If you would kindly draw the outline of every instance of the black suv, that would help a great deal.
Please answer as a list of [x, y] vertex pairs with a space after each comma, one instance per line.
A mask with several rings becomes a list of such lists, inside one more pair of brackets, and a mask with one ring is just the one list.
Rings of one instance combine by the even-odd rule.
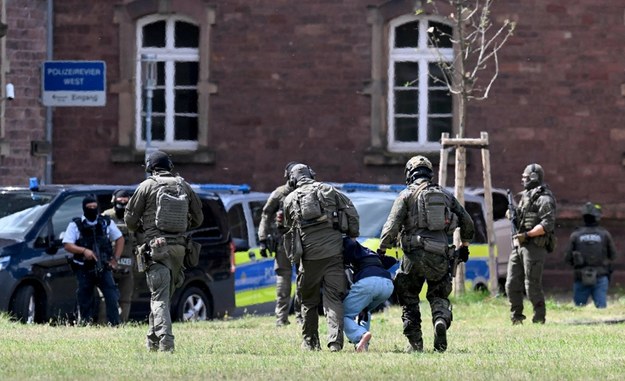
[[[6, 311], [22, 322], [74, 321], [76, 312], [76, 279], [67, 261], [71, 254], [63, 249], [62, 236], [72, 218], [82, 215], [82, 199], [89, 193], [97, 196], [102, 211], [111, 207], [112, 193], [117, 189], [127, 189], [132, 192], [135, 187], [129, 186], [94, 185], [51, 185], [38, 187], [34, 185], [31, 189], [23, 187], [10, 187], [0, 188], [0, 311]], [[199, 266], [186, 270], [184, 285], [175, 292], [172, 301], [172, 318], [178, 320], [205, 320], [231, 313], [234, 309], [234, 276], [231, 264], [233, 254], [226, 211], [220, 198], [215, 193], [203, 193], [201, 197], [203, 206], [204, 220], [202, 226], [190, 233], [191, 237], [202, 245]], [[143, 273], [136, 273], [134, 291], [130, 317], [135, 320], [146, 320], [149, 313], [150, 294]]]

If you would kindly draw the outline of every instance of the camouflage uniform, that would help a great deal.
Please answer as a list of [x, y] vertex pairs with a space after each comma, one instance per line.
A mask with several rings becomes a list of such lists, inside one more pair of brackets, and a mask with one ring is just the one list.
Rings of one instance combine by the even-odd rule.
[[[289, 184], [278, 186], [271, 194], [263, 208], [261, 220], [259, 227], [258, 235], [261, 242], [266, 242], [270, 235], [272, 236], [275, 249], [275, 262], [274, 269], [276, 273], [276, 307], [275, 305], [276, 325], [282, 325], [289, 324], [288, 318], [291, 295], [291, 285], [293, 265], [287, 256], [284, 247], [282, 238], [285, 231], [282, 214], [282, 220], [277, 220], [277, 215], [283, 213], [283, 205], [285, 197], [294, 190]], [[301, 305], [300, 298], [297, 292], [296, 293], [294, 309], [297, 321], [301, 321]]]
[[[394, 281], [395, 290], [402, 309], [403, 332], [414, 350], [421, 351], [423, 347], [419, 295], [425, 282], [428, 287], [426, 297], [430, 305], [433, 323], [441, 318], [446, 324], [446, 328], [450, 327], [452, 319], [452, 307], [448, 297], [452, 290], [452, 281], [448, 254], [429, 252], [418, 242], [418, 237], [447, 245], [449, 235], [453, 233], [453, 227], [448, 230], [432, 231], [417, 227], [419, 209], [418, 196], [424, 187], [433, 186], [429, 178], [421, 177], [410, 184], [396, 199], [382, 231], [379, 250], [383, 251], [394, 246], [399, 235], [404, 255]], [[446, 192], [445, 205], [457, 217], [462, 241], [470, 242], [474, 235], [474, 225], [470, 216], [454, 196]]]
[[[175, 289], [184, 283], [184, 269], [183, 262], [186, 248], [185, 239], [181, 234], [174, 235], [161, 232], [156, 226], [156, 212], [157, 208], [156, 199], [158, 184], [154, 179], [148, 178], [141, 183], [129, 201], [125, 215], [125, 221], [130, 231], [142, 230], [145, 236], [145, 242], [150, 242], [153, 238], [162, 237], [167, 237], [167, 257], [161, 261], [156, 262], [152, 261], [146, 271], [147, 284], [151, 292], [151, 311], [149, 317], [149, 325], [146, 344], [149, 350], [174, 351], [174, 338], [170, 310], [170, 303]], [[189, 197], [189, 230], [199, 226], [203, 220], [202, 206], [199, 198], [187, 183], [183, 181], [183, 185], [186, 193]], [[151, 170], [153, 176], [163, 179], [169, 178], [173, 182], [176, 178], [170, 171], [173, 165], [154, 166], [149, 163], [154, 154], [167, 154], [157, 151], [150, 156], [146, 165], [146, 170]], [[161, 159], [157, 157], [152, 163]]]
[[[302, 298], [302, 312], [303, 318], [302, 333], [303, 337], [302, 348], [310, 350], [320, 349], [318, 330], [318, 306], [321, 302], [320, 292], [323, 286], [323, 304], [328, 324], [328, 348], [332, 351], [341, 350], [344, 342], [343, 323], [344, 313], [343, 300], [347, 292], [346, 281], [343, 264], [343, 243], [342, 234], [333, 223], [332, 215], [339, 210], [343, 210], [349, 223], [347, 234], [351, 237], [357, 237], [359, 233], [359, 224], [358, 215], [350, 200], [332, 186], [314, 181], [308, 167], [301, 164], [293, 168], [290, 183], [298, 188], [288, 195], [284, 202], [285, 226], [289, 227], [300, 223], [303, 254], [299, 270], [298, 283]], [[298, 194], [315, 193], [315, 189], [324, 210], [323, 216], [312, 222], [302, 220]]]
[[[523, 301], [525, 292], [533, 306], [534, 313], [532, 321], [536, 323], [545, 323], [546, 314], [545, 299], [542, 284], [543, 269], [546, 256], [548, 252], [549, 240], [554, 239], [556, 204], [554, 196], [546, 186], [542, 184], [542, 174], [536, 179], [533, 185], [526, 185], [526, 189], [522, 193], [521, 201], [516, 209], [516, 227], [519, 233], [515, 238], [515, 242], [519, 242], [517, 239], [524, 236], [523, 241], [512, 252], [509, 259], [505, 288], [510, 303], [511, 321], [515, 324], [521, 323], [526, 318], [523, 314]], [[533, 229], [540, 224], [546, 233], [539, 236], [528, 237], [526, 233]], [[536, 163], [533, 167], [539, 167]]]
[[[120, 317], [122, 322], [128, 322], [134, 288], [134, 272], [132, 264], [129, 266], [118, 264], [118, 269], [113, 272], [113, 276], [119, 290], [119, 295]], [[102, 215], [110, 217], [116, 224], [122, 233], [125, 240], [124, 248], [121, 257], [133, 264], [134, 260], [133, 249], [138, 243], [135, 232], [130, 232], [127, 227], [123, 218], [118, 218], [113, 207], [101, 213]], [[100, 307], [100, 319], [101, 321], [104, 309], [102, 305]]]

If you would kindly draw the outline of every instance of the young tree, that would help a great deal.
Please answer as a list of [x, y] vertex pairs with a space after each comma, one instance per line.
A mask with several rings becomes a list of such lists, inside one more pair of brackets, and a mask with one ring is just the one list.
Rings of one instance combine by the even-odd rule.
[[[494, 0], [426, 0], [426, 6], [417, 10], [416, 15], [426, 12], [443, 16], [452, 21], [453, 31], [451, 35], [432, 27], [428, 28], [428, 37], [439, 57], [438, 64], [443, 76], [432, 78], [435, 83], [443, 82], [457, 101], [458, 116], [456, 130], [460, 142], [465, 136], [467, 103], [472, 100], [483, 100], [488, 98], [489, 92], [499, 73], [499, 65], [498, 52], [513, 34], [517, 23], [506, 18], [497, 28], [491, 20], [491, 12]], [[456, 196], [463, 204], [466, 173], [466, 147], [459, 143], [456, 147], [455, 187]], [[442, 41], [451, 42], [454, 49], [453, 59], [444, 58], [439, 49]], [[456, 294], [464, 292], [464, 266], [460, 266], [455, 281]], [[490, 253], [491, 278], [494, 273], [494, 253]], [[492, 197], [486, 197], [491, 201], [491, 205], [487, 205], [491, 219], [488, 223], [492, 225]], [[439, 8], [444, 5], [448, 13], [446, 14]], [[491, 287], [496, 284], [496, 279], [491, 279]]]
[[[495, 0], [445, 0], [453, 10], [447, 17], [453, 24], [453, 36], [436, 30], [432, 27], [428, 30], [430, 41], [437, 51], [442, 38], [452, 41], [455, 53], [451, 61], [443, 59], [441, 54], [438, 63], [443, 73], [442, 78], [432, 78], [436, 82], [443, 81], [453, 95], [457, 96], [458, 106], [458, 137], [463, 138], [465, 133], [467, 103], [472, 100], [483, 100], [487, 98], [490, 90], [499, 73], [498, 52], [512, 35], [517, 23], [506, 18], [498, 28], [491, 22], [491, 10]], [[443, 1], [426, 0], [431, 9], [430, 12], [442, 15], [437, 4]], [[418, 9], [416, 14], [424, 13], [427, 9]]]

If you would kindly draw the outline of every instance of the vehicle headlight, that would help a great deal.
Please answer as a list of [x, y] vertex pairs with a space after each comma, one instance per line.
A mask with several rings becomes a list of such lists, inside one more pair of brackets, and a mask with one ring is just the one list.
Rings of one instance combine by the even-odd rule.
[[1, 271], [5, 270], [8, 266], [10, 262], [11, 257], [9, 256], [3, 256], [5, 257], [0, 257], [0, 271]]

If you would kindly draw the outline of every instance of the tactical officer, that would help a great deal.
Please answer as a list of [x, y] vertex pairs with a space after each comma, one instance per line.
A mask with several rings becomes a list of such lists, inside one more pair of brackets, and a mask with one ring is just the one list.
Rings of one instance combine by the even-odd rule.
[[565, 261], [574, 268], [574, 303], [578, 306], [586, 305], [591, 295], [596, 308], [607, 308], [607, 294], [611, 264], [616, 256], [616, 250], [611, 234], [604, 228], [598, 225], [601, 215], [601, 207], [588, 201], [582, 209], [582, 213], [585, 226], [579, 228], [571, 234], [568, 245], [565, 251]]
[[447, 348], [447, 337], [446, 332], [452, 321], [452, 308], [448, 297], [452, 290], [452, 276], [450, 272], [450, 258], [454, 248], [448, 245], [449, 239], [456, 227], [460, 227], [462, 245], [458, 252], [459, 259], [464, 262], [468, 261], [469, 251], [468, 246], [474, 235], [474, 225], [470, 216], [456, 198], [438, 185], [432, 182], [433, 170], [431, 162], [423, 156], [415, 156], [408, 161], [405, 168], [407, 188], [401, 192], [395, 201], [381, 234], [381, 240], [378, 254], [384, 255], [388, 248], [395, 246], [398, 235], [404, 253], [394, 283], [399, 302], [402, 307], [402, 318], [404, 326], [404, 333], [410, 344], [409, 351], [423, 352], [419, 293], [427, 280], [427, 298], [430, 305], [435, 334], [434, 339], [434, 351], [444, 352]]
[[555, 227], [556, 205], [555, 197], [544, 183], [544, 169], [538, 164], [534, 163], [527, 165], [522, 174], [522, 183], [524, 188], [519, 205], [516, 208], [516, 219], [512, 221], [518, 232], [513, 238], [514, 249], [509, 258], [505, 288], [510, 304], [512, 324], [521, 324], [526, 318], [523, 314], [523, 307], [524, 289], [533, 307], [534, 313], [532, 322], [544, 324], [546, 316], [545, 301], [542, 284], [543, 269], [546, 255], [555, 249]]
[[343, 319], [344, 315], [343, 300], [346, 294], [346, 282], [343, 264], [343, 246], [342, 233], [354, 239], [359, 235], [359, 222], [358, 213], [349, 199], [331, 186], [314, 180], [314, 173], [306, 164], [297, 164], [292, 168], [289, 180], [290, 185], [296, 189], [286, 197], [284, 202], [285, 226], [299, 231], [297, 237], [302, 246], [301, 261], [293, 257], [297, 254], [292, 251], [287, 252], [293, 261], [299, 265], [298, 287], [301, 291], [303, 320], [302, 331], [303, 338], [302, 350], [320, 350], [318, 331], [318, 306], [321, 302], [320, 290], [323, 285], [323, 305], [328, 324], [328, 349], [334, 353], [343, 349]]
[[[170, 313], [170, 302], [175, 289], [184, 283], [184, 268], [183, 264], [186, 248], [186, 240], [183, 235], [185, 231], [200, 226], [203, 220], [201, 201], [189, 185], [180, 176], [172, 174], [173, 164], [168, 155], [161, 151], [155, 151], [146, 159], [145, 170], [152, 175], [141, 183], [128, 202], [124, 219], [130, 231], [142, 231], [150, 251], [146, 272], [146, 281], [151, 293], [151, 309], [146, 344], [149, 351], [174, 351], [174, 338]], [[185, 202], [175, 204], [175, 211], [165, 207], [167, 203], [174, 202], [171, 197], [165, 197], [160, 188], [173, 188], [177, 189], [180, 193], [176, 200]], [[186, 210], [183, 216], [179, 214], [180, 210]]]
[[[120, 317], [118, 307], [119, 293], [110, 268], [115, 268], [124, 248], [124, 237], [114, 222], [110, 218], [99, 215], [97, 199], [93, 196], [87, 196], [82, 200], [83, 216], [72, 220], [66, 229], [63, 240], [65, 250], [73, 254], [72, 267], [75, 271], [78, 283], [77, 296], [81, 323], [91, 323], [96, 315], [94, 294], [96, 285], [104, 295], [106, 305], [106, 315], [109, 324], [113, 326], [120, 324]], [[115, 244], [114, 252], [111, 242]]]
[[[113, 207], [104, 211], [102, 215], [110, 218], [115, 223], [122, 233], [125, 241], [124, 248], [119, 261], [117, 269], [112, 272], [120, 294], [119, 301], [121, 322], [128, 322], [134, 287], [133, 254], [133, 248], [138, 244], [136, 232], [130, 233], [124, 220], [124, 212], [129, 200], [130, 194], [127, 190], [119, 189], [114, 192], [112, 198]], [[102, 307], [100, 313], [102, 316]]]
[[[284, 226], [284, 215], [283, 206], [285, 197], [295, 189], [288, 182], [289, 174], [292, 167], [299, 163], [291, 162], [285, 166], [284, 176], [287, 181], [285, 184], [278, 187], [272, 192], [263, 208], [258, 233], [260, 243], [261, 253], [263, 257], [267, 257], [268, 245], [268, 240], [272, 247], [272, 251], [275, 251], [275, 262], [274, 269], [276, 273], [276, 304], [275, 308], [276, 322], [276, 326], [282, 326], [290, 324], [288, 317], [291, 293], [291, 283], [293, 267], [285, 251], [282, 238], [286, 230]], [[295, 303], [294, 308], [297, 321], [301, 323], [302, 319], [301, 314], [301, 303], [298, 294], [296, 293]]]

